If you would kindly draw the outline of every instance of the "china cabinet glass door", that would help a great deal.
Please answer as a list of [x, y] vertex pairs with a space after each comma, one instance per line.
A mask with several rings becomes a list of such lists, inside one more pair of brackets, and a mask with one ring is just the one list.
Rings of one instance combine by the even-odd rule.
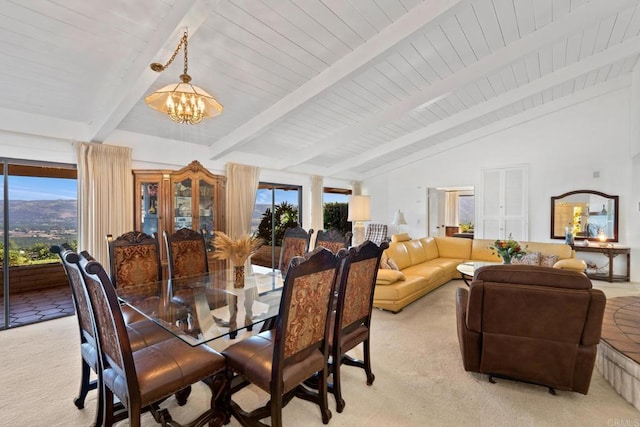
[[141, 231], [149, 235], [152, 235], [159, 232], [160, 228], [160, 215], [159, 208], [162, 206], [159, 194], [159, 182], [155, 181], [142, 181], [140, 184], [141, 201], [139, 214], [141, 219]]
[[174, 232], [182, 228], [192, 228], [194, 227], [192, 215], [192, 181], [189, 177], [184, 180], [174, 183], [174, 204], [173, 202], [174, 210]]
[[214, 186], [203, 180], [199, 180], [199, 196], [198, 200], [199, 204], [198, 209], [199, 214], [198, 219], [199, 227], [203, 234], [209, 247], [213, 238], [213, 234], [216, 229], [215, 224], [214, 188]]

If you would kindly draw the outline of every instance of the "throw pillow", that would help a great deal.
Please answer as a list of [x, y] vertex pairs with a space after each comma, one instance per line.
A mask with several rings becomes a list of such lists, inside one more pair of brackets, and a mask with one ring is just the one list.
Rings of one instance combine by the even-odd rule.
[[553, 267], [558, 260], [559, 260], [559, 256], [555, 255], [548, 255], [542, 254], [541, 257], [540, 265], [544, 267]]
[[397, 281], [403, 281], [407, 279], [402, 272], [394, 270], [386, 270], [378, 270], [378, 273], [376, 283], [378, 285], [388, 285], [393, 283]]
[[399, 270], [399, 268], [395, 261], [392, 260], [394, 259], [388, 258], [387, 257], [387, 262], [390, 268], [390, 269], [395, 270]]
[[388, 263], [388, 257], [385, 256], [381, 258], [380, 263], [380, 269], [390, 270], [391, 268]]
[[522, 258], [518, 259], [512, 259], [512, 264], [531, 265], [540, 265], [541, 259], [541, 253], [539, 252], [532, 252], [525, 254]]

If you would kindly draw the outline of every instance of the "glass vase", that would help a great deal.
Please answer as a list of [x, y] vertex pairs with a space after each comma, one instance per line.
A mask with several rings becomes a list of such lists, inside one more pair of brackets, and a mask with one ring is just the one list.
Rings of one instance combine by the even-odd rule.
[[511, 264], [511, 256], [504, 254], [505, 255], [501, 255], [503, 261], [502, 263], [506, 265], [509, 264]]
[[573, 227], [565, 227], [565, 244], [572, 245], [574, 244], [574, 240]]

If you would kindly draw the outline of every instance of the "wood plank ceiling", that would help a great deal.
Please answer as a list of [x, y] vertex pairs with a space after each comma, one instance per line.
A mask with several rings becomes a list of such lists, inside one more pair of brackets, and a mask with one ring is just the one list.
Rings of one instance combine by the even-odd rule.
[[[467, 143], [495, 129], [630, 85], [630, 76], [640, 53], [640, 0], [152, 0], [89, 2], [82, 0], [3, 0], [0, 15], [0, 130], [64, 138], [102, 141], [116, 130], [209, 146], [211, 159], [253, 164], [268, 168], [358, 180], [396, 168], [459, 144]], [[149, 70], [148, 63], [167, 61], [186, 26], [189, 30], [189, 73], [195, 83], [216, 96], [225, 107], [223, 115], [194, 126], [176, 124], [144, 104], [145, 94], [176, 81], [183, 68], [179, 59], [160, 75]]]

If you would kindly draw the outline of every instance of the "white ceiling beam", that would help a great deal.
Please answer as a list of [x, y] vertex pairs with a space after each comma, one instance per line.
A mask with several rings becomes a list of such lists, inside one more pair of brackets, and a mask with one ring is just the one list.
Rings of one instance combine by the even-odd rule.
[[359, 179], [366, 179], [390, 172], [396, 169], [405, 168], [409, 165], [473, 142], [490, 135], [563, 109], [615, 91], [627, 88], [631, 85], [630, 75], [627, 74], [616, 79], [610, 80], [561, 98], [495, 122], [448, 140], [431, 146], [403, 158], [397, 159], [377, 168], [372, 169], [361, 175]]
[[10, 109], [0, 108], [0, 130], [8, 132], [13, 132], [28, 135], [32, 135], [71, 141], [86, 141], [89, 134], [89, 126], [85, 123], [36, 114], [28, 113]]
[[637, 4], [637, 0], [609, 0], [592, 2], [582, 6], [561, 18], [535, 31], [497, 51], [485, 57], [445, 79], [386, 109], [378, 112], [359, 122], [315, 143], [312, 148], [290, 154], [280, 165], [285, 168], [301, 164], [327, 151], [341, 146], [364, 134], [397, 120], [414, 109], [434, 99], [454, 91], [471, 83], [480, 77], [488, 75], [510, 64], [524, 56], [551, 44], [556, 41], [582, 30], [583, 28], [600, 20], [604, 17]]
[[326, 170], [325, 174], [329, 176], [365, 163], [376, 158], [384, 156], [391, 152], [408, 146], [479, 118], [534, 95], [610, 64], [620, 61], [631, 56], [640, 54], [640, 36], [636, 36], [607, 50], [586, 58], [542, 77], [527, 84], [453, 115], [417, 131], [408, 134], [366, 152], [354, 158], [341, 162]]
[[189, 29], [190, 38], [206, 20], [219, 1], [197, 0], [186, 0], [175, 3], [168, 14], [153, 34], [146, 47], [137, 57], [128, 72], [129, 79], [123, 79], [118, 88], [106, 87], [101, 94], [97, 94], [97, 99], [104, 99], [109, 100], [95, 119], [91, 122], [90, 141], [104, 141], [116, 128], [122, 120], [133, 108], [136, 104], [149, 90], [160, 74], [150, 69], [149, 65], [153, 62], [164, 62], [173, 52], [185, 29]]
[[211, 157], [216, 159], [234, 150], [268, 128], [289, 113], [337, 83], [351, 75], [378, 58], [382, 54], [430, 23], [450, 16], [462, 7], [470, 3], [470, 0], [438, 0], [436, 1], [424, 1], [356, 49], [279, 101], [223, 138], [215, 142], [211, 148]]

